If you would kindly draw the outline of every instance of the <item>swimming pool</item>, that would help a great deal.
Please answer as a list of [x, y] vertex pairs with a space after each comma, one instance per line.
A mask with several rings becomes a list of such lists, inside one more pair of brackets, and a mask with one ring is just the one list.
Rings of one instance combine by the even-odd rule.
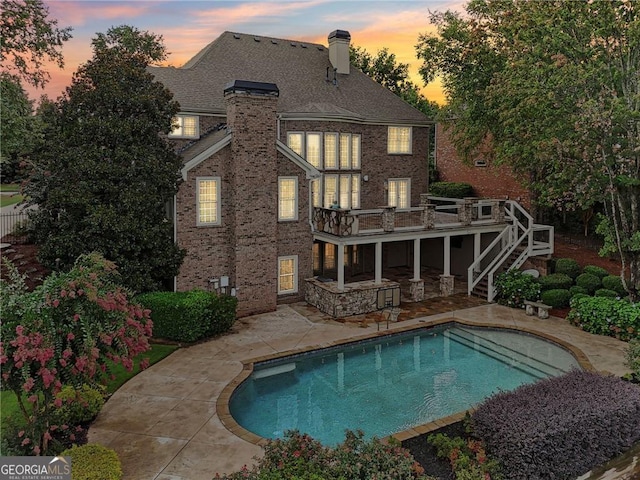
[[418, 330], [277, 359], [256, 364], [252, 373], [233, 393], [229, 406], [230, 413], [239, 425], [261, 437], [278, 439], [287, 430], [296, 429], [309, 434], [327, 445], [334, 445], [344, 440], [344, 429], [362, 429], [367, 437], [382, 437], [468, 409], [499, 390], [512, 390], [520, 385], [564, 373], [580, 365], [568, 351], [555, 344], [535, 336], [506, 330], [467, 327], [455, 323], [438, 327]]

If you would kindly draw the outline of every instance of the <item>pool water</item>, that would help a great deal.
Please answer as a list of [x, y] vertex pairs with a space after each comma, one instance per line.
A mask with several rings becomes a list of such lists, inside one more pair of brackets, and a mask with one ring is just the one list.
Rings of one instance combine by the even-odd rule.
[[281, 438], [285, 431], [295, 429], [309, 434], [328, 446], [343, 442], [345, 429], [364, 431], [366, 437], [382, 437], [468, 409], [498, 391], [512, 390], [521, 385], [564, 373], [580, 365], [569, 352], [555, 344], [534, 336], [506, 330], [486, 329], [447, 325], [350, 344], [256, 364], [252, 375], [235, 390], [230, 403], [231, 414], [242, 427], [264, 438]]

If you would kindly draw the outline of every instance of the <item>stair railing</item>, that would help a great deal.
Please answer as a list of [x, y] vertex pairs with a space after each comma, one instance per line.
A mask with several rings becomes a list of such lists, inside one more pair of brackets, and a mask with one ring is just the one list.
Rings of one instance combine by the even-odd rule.
[[[494, 278], [496, 273], [512, 255], [526, 241], [526, 245], [516, 259], [509, 265], [508, 269], [519, 268], [530, 255], [533, 247], [533, 219], [529, 214], [518, 202], [508, 200], [505, 204], [505, 220], [510, 223], [489, 245], [469, 267], [468, 272], [468, 293], [469, 295], [483, 278], [487, 278], [487, 299], [492, 302], [496, 294], [493, 286]], [[494, 257], [488, 257], [491, 253], [500, 244], [500, 250]], [[483, 263], [492, 258], [483, 269]]]

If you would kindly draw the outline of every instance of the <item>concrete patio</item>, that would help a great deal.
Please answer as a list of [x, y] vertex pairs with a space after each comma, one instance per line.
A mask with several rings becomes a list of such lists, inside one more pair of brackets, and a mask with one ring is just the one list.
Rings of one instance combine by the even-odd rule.
[[[230, 334], [201, 344], [179, 350], [129, 381], [110, 398], [89, 431], [89, 441], [102, 444], [117, 451], [127, 480], [188, 480], [210, 479], [217, 473], [230, 473], [253, 463], [253, 457], [261, 455], [261, 447], [236, 436], [224, 426], [217, 414], [216, 403], [226, 385], [243, 371], [243, 363], [252, 359], [297, 349], [315, 347], [377, 333], [378, 328], [385, 331], [388, 325], [362, 322], [340, 323], [298, 305], [291, 306], [281, 305], [275, 312], [244, 318], [238, 321]], [[473, 324], [481, 324], [518, 328], [556, 338], [582, 351], [595, 370], [621, 375], [627, 372], [624, 362], [624, 343], [611, 338], [588, 334], [570, 325], [564, 320], [552, 317], [546, 320], [525, 316], [525, 311], [489, 304], [428, 316], [424, 316], [391, 324], [389, 332], [417, 325], [423, 326], [450, 318]]]

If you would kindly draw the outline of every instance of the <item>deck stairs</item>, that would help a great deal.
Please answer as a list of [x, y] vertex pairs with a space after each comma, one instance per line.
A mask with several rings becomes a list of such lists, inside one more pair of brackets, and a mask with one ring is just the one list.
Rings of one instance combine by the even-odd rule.
[[505, 219], [507, 226], [481, 253], [468, 269], [468, 294], [485, 298], [489, 301], [493, 301], [496, 293], [494, 286], [495, 278], [499, 273], [513, 269], [520, 268], [529, 257], [536, 256], [548, 255], [553, 253], [553, 226], [535, 224], [532, 217], [518, 202], [508, 200], [505, 204]]

